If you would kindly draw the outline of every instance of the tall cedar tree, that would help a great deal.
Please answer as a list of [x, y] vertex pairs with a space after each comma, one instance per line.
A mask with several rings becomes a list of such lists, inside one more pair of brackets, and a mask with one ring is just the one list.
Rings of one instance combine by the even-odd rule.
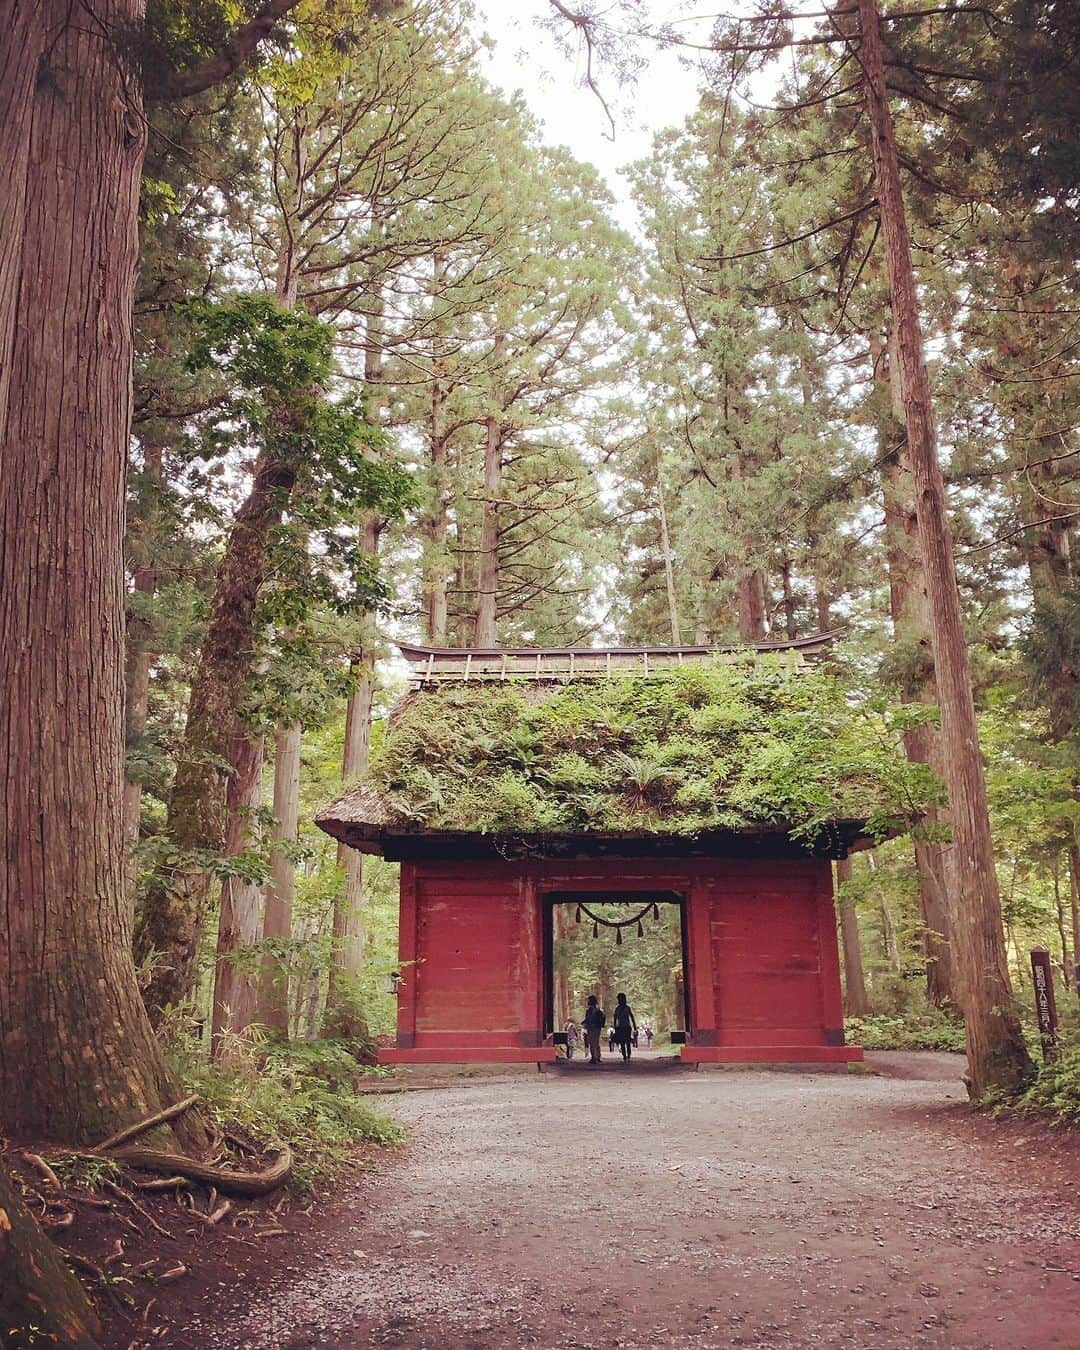
[[941, 702], [941, 721], [956, 887], [949, 899], [951, 938], [967, 1032], [970, 1092], [977, 1098], [991, 1088], [1015, 1091], [1032, 1072], [1008, 973], [980, 747], [942, 473], [937, 453], [936, 429], [926, 367], [894, 129], [886, 85], [880, 26], [875, 0], [858, 0], [859, 55], [871, 132], [875, 176], [896, 334], [897, 354], [917, 515], [930, 605], [935, 666]]

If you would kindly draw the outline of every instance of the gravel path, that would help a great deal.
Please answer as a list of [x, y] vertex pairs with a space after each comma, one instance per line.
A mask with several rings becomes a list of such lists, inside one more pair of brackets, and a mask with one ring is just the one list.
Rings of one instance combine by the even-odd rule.
[[289, 1347], [612, 1347], [831, 1346], [864, 1349], [1080, 1347], [1080, 1219], [1075, 1184], [1080, 1173], [1077, 1143], [1040, 1127], [989, 1122], [964, 1110], [958, 1056], [878, 1056], [879, 1076], [752, 1071], [724, 1072], [585, 1070], [485, 1080], [386, 1099], [414, 1136], [408, 1148], [350, 1196], [306, 1250], [285, 1252], [270, 1284], [223, 1322], [212, 1313], [187, 1329], [193, 1345], [250, 1350]]

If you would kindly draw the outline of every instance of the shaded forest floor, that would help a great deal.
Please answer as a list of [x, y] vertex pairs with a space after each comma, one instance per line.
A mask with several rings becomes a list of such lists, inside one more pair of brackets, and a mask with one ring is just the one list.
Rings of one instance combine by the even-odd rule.
[[994, 1122], [968, 1112], [960, 1082], [961, 1057], [917, 1053], [872, 1055], [879, 1076], [772, 1072], [570, 1072], [488, 1077], [410, 1092], [387, 1102], [414, 1135], [408, 1148], [380, 1155], [339, 1197], [311, 1214], [283, 1213], [283, 1236], [242, 1245], [215, 1231], [141, 1329], [115, 1321], [110, 1345], [197, 1347], [506, 1347], [799, 1346], [981, 1348], [1075, 1346], [1080, 1315], [1080, 1143], [1074, 1135], [1022, 1121]]

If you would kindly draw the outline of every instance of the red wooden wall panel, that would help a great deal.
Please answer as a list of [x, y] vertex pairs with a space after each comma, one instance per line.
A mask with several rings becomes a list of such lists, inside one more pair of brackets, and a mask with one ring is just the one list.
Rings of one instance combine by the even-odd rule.
[[418, 945], [416, 1043], [419, 1047], [432, 1035], [464, 1044], [479, 1034], [501, 1042], [514, 1039], [519, 1029], [520, 1009], [518, 958], [522, 917], [519, 890], [511, 878], [424, 877], [422, 873], [418, 885]]
[[782, 868], [763, 863], [731, 870], [702, 886], [708, 898], [717, 1039], [719, 1045], [774, 1045], [788, 1043], [824, 1043], [824, 1035], [817, 897], [813, 870], [798, 863]]

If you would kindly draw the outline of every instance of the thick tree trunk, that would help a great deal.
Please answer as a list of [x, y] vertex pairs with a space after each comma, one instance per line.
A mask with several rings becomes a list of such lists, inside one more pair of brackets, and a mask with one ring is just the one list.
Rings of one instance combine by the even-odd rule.
[[941, 469], [937, 454], [936, 430], [925, 362], [894, 128], [888, 102], [876, 0], [857, 0], [864, 88], [871, 131], [873, 159], [897, 340], [898, 360], [921, 544], [931, 609], [934, 657], [940, 697], [943, 748], [949, 792], [948, 820], [952, 830], [956, 885], [948, 897], [950, 941], [967, 1031], [969, 1090], [976, 1098], [992, 1087], [1015, 1091], [1032, 1072], [1008, 972], [1002, 935], [1002, 915], [988, 819], [986, 791]]
[[209, 622], [192, 685], [186, 729], [168, 809], [167, 832], [185, 859], [169, 875], [154, 882], [144, 900], [136, 941], [137, 959], [157, 958], [145, 997], [152, 1016], [169, 1004], [180, 1005], [192, 996], [196, 949], [202, 929], [211, 878], [202, 854], [221, 855], [225, 845], [227, 775], [219, 765], [227, 756], [245, 683], [252, 669], [255, 604], [267, 570], [270, 533], [280, 522], [296, 478], [296, 464], [264, 455], [257, 465], [251, 491], [238, 512], [218, 571]]
[[[845, 984], [845, 1011], [852, 1016], [863, 1016], [869, 1011], [869, 1002], [866, 987], [857, 914], [854, 900], [844, 897], [841, 893], [838, 904], [842, 941]], [[835, 863], [835, 872], [838, 893], [843, 885], [851, 879], [852, 867], [850, 859], [841, 859]]]
[[[5, 180], [0, 199], [0, 688], [4, 689], [2, 755], [6, 796], [0, 835], [0, 1130], [83, 1143], [158, 1109], [179, 1095], [141, 1005], [130, 950], [130, 913], [123, 868], [124, 501], [131, 404], [131, 318], [137, 250], [136, 216], [144, 132], [137, 76], [126, 64], [126, 43], [108, 41], [108, 32], [128, 33], [142, 20], [139, 3], [101, 0], [92, 23], [65, 3], [0, 4], [0, 144]], [[192, 1145], [203, 1136], [192, 1123], [180, 1131]]]
[[6, 1169], [0, 1161], [0, 1339], [11, 1346], [56, 1345], [82, 1350], [97, 1350], [103, 1329], [81, 1285], [37, 1224], [20, 1197]]
[[[888, 345], [870, 339], [878, 406], [876, 418], [879, 456], [881, 460], [885, 526], [885, 548], [889, 571], [890, 609], [894, 637], [909, 659], [901, 692], [902, 700], [938, 705], [931, 639], [932, 620], [919, 541], [917, 518], [904, 447], [906, 436], [900, 392], [889, 368]], [[926, 840], [914, 844], [928, 1000], [934, 1005], [959, 1004], [953, 986], [945, 891], [953, 883], [951, 849], [941, 842]], [[945, 776], [940, 733], [935, 726], [928, 724], [910, 729], [903, 738], [907, 760], [928, 765], [943, 781]], [[925, 823], [928, 833], [940, 825], [938, 810], [930, 808]]]
[[739, 571], [736, 581], [736, 595], [738, 615], [738, 634], [740, 642], [751, 643], [762, 640], [766, 635], [766, 615], [767, 611], [764, 574], [758, 569], [748, 571]]
[[[212, 1014], [211, 1057], [216, 1060], [226, 1054], [233, 1039], [243, 1034], [254, 1020], [257, 998], [257, 979], [249, 951], [257, 945], [261, 937], [263, 899], [259, 885], [240, 876], [228, 876], [222, 884]], [[239, 727], [231, 742], [228, 759], [232, 772], [226, 791], [227, 823], [223, 853], [231, 859], [253, 847], [258, 842], [258, 830], [253, 817], [261, 804], [264, 745], [261, 737], [253, 737]]]
[[[500, 498], [502, 489], [504, 432], [494, 390], [491, 395], [493, 405], [485, 420], [485, 433], [482, 511], [479, 550], [476, 618], [473, 645], [478, 648], [495, 648], [500, 563], [499, 559], [500, 537]], [[498, 367], [505, 349], [506, 337], [500, 333], [494, 339], [492, 357], [496, 381]]]
[[[292, 935], [292, 913], [295, 890], [295, 867], [283, 846], [295, 844], [298, 828], [301, 727], [293, 725], [278, 732], [275, 750], [273, 802], [274, 825], [272, 836], [275, 845], [272, 858], [272, 881], [266, 892], [263, 942], [278, 941], [287, 945]], [[269, 951], [263, 958], [258, 994], [258, 1021], [285, 1039], [289, 1030], [289, 961]]]

